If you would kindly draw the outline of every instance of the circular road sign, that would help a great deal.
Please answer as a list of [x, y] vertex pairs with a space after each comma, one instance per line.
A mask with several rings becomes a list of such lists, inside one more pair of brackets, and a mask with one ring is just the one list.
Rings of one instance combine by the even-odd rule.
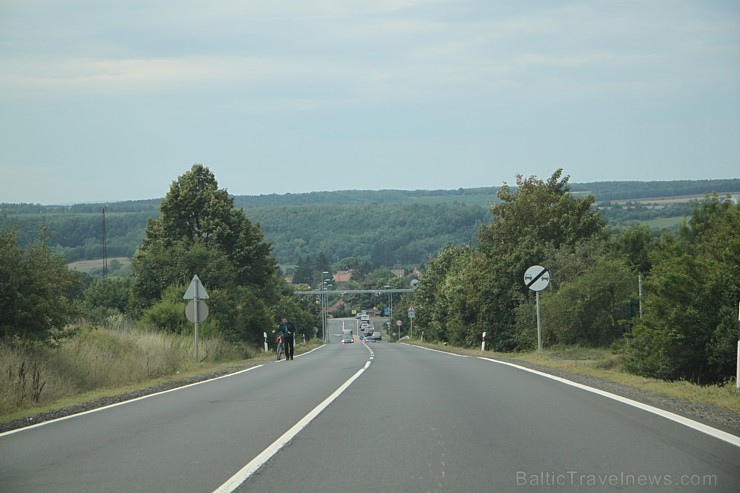
[[202, 300], [198, 300], [198, 320], [195, 319], [195, 299], [188, 302], [185, 310], [187, 319], [193, 323], [200, 323], [204, 322], [207, 318], [209, 312], [207, 304]]
[[534, 291], [540, 291], [544, 289], [548, 286], [550, 279], [550, 272], [545, 268], [538, 265], [534, 265], [527, 269], [524, 276], [524, 281], [527, 288]]

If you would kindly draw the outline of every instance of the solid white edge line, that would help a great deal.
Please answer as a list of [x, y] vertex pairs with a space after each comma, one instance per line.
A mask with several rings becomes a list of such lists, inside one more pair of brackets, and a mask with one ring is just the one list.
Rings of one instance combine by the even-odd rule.
[[314, 419], [340, 395], [370, 366], [371, 362], [367, 361], [364, 367], [359, 370], [335, 391], [269, 446], [259, 454], [228, 480], [212, 493], [231, 493], [243, 483], [298, 434]]
[[516, 368], [569, 385], [590, 392], [603, 396], [660, 416], [678, 423], [736, 446], [740, 448], [740, 437], [731, 434], [665, 410], [595, 388], [543, 372], [512, 363], [497, 360], [485, 357], [478, 357], [479, 359]]
[[261, 364], [236, 372], [223, 375], [209, 379], [178, 387], [155, 393], [150, 394], [101, 407], [66, 416], [5, 432], [0, 434], [0, 438], [9, 435], [52, 424], [62, 421], [106, 410], [145, 399], [185, 389], [195, 386], [218, 380], [235, 376], [265, 366]]
[[412, 344], [401, 343], [409, 347], [413, 347], [439, 353], [442, 354], [459, 357], [463, 358], [467, 358], [471, 356], [458, 354], [446, 351], [439, 350], [422, 346], [419, 346]]

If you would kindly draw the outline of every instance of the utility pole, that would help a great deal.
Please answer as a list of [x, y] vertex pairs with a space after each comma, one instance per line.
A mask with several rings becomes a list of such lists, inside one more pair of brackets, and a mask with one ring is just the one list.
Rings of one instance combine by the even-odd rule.
[[105, 206], [103, 206], [102, 211], [102, 242], [103, 272], [103, 277], [106, 277], [108, 273], [107, 250], [107, 239], [105, 210]]

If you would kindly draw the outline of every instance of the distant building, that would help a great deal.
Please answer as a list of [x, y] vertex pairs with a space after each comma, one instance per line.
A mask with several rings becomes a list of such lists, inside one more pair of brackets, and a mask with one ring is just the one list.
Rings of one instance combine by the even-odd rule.
[[335, 284], [338, 288], [342, 287], [348, 283], [351, 279], [352, 275], [352, 270], [346, 271], [338, 271], [333, 274], [333, 279]]
[[405, 277], [405, 269], [391, 269], [391, 272], [397, 277], [401, 278]]

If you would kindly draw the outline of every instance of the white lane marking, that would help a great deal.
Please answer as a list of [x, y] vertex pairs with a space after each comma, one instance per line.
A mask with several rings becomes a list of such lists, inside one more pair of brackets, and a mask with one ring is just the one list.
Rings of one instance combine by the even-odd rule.
[[258, 455], [247, 464], [239, 471], [212, 493], [231, 493], [243, 483], [297, 435], [327, 407], [343, 393], [366, 369], [370, 367], [371, 362], [367, 361], [364, 367], [359, 370], [343, 384], [322, 402]]
[[480, 359], [503, 365], [509, 366], [563, 383], [590, 392], [606, 397], [643, 410], [660, 416], [729, 443], [740, 448], [740, 438], [734, 435], [673, 413], [614, 394], [536, 370], [515, 364], [484, 357], [477, 357]]
[[223, 375], [209, 379], [155, 393], [108, 405], [103, 407], [97, 408], [71, 415], [62, 417], [9, 431], [0, 434], [0, 438], [12, 434], [52, 424], [61, 421], [109, 409], [145, 399], [185, 389], [198, 385], [218, 380], [235, 376], [264, 366], [264, 363], [238, 372]]
[[374, 358], [374, 352], [364, 340], [363, 343], [366, 348], [370, 353], [370, 360], [373, 360]]
[[322, 344], [322, 345], [315, 348], [305, 353], [303, 353], [295, 355], [295, 357], [299, 357], [307, 355], [326, 346], [326, 344]]
[[405, 345], [409, 347], [413, 347], [443, 354], [448, 355], [465, 358], [471, 357], [467, 355], [462, 355], [446, 351], [439, 350], [422, 346], [415, 346], [417, 345], [402, 343]]

